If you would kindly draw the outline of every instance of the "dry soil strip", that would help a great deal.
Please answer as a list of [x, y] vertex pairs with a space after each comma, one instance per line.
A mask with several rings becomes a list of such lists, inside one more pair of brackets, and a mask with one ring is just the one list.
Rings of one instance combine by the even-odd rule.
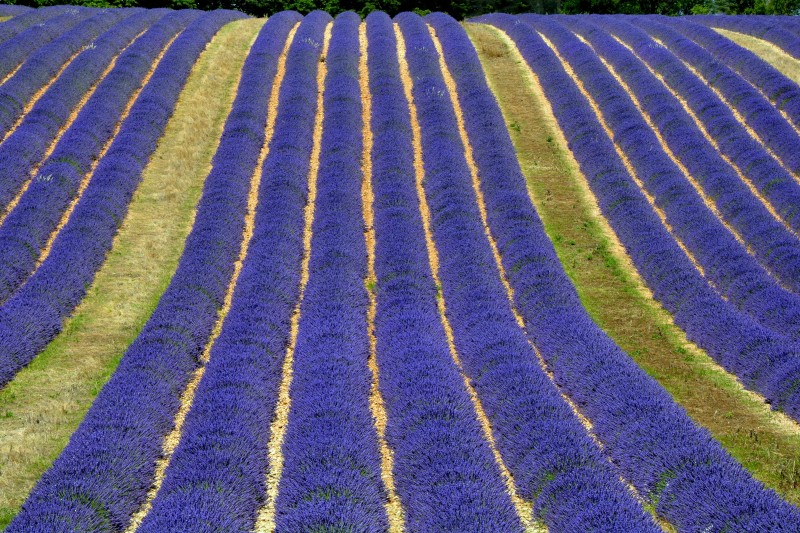
[[381, 475], [387, 494], [386, 509], [388, 517], [390, 533], [402, 533], [405, 529], [405, 513], [396, 490], [393, 474], [394, 454], [386, 439], [387, 414], [384, 401], [380, 391], [380, 375], [377, 359], [377, 343], [375, 321], [377, 310], [375, 255], [376, 242], [374, 224], [374, 193], [372, 183], [372, 167], [373, 133], [371, 129], [372, 103], [369, 85], [369, 71], [367, 66], [368, 46], [365, 23], [361, 23], [359, 30], [360, 53], [359, 76], [362, 104], [362, 129], [363, 144], [362, 167], [363, 176], [362, 191], [362, 204], [367, 254], [367, 275], [365, 282], [369, 298], [367, 317], [370, 350], [368, 363], [372, 376], [370, 392], [370, 407], [376, 428], [381, 458]]
[[292, 314], [289, 340], [282, 368], [282, 374], [274, 417], [269, 429], [270, 440], [268, 444], [269, 470], [266, 474], [266, 500], [264, 506], [259, 510], [255, 526], [255, 532], [273, 532], [276, 528], [275, 515], [280, 482], [285, 459], [282, 450], [288, 425], [291, 402], [290, 395], [294, 369], [293, 365], [304, 293], [309, 279], [309, 269], [317, 189], [316, 185], [319, 171], [323, 120], [324, 116], [324, 91], [327, 74], [327, 66], [325, 62], [329, 46], [332, 28], [330, 21], [326, 26], [317, 74], [317, 99], [312, 148], [308, 176], [308, 199], [304, 210], [303, 251], [299, 289], [299, 295]]
[[[112, 60], [92, 87], [84, 94], [70, 114], [67, 120], [58, 131], [46, 150], [40, 161], [31, 168], [28, 178], [0, 216], [0, 226], [4, 223], [7, 217], [19, 203], [22, 197], [38, 174], [40, 168], [52, 154], [63, 136], [72, 125], [85, 105], [102, 82], [115, 66], [120, 55], [147, 31], [144, 30], [131, 40]], [[111, 138], [104, 148], [100, 156], [92, 165], [92, 173], [100, 158], [106, 153], [110, 143], [117, 134], [121, 126], [121, 122], [127, 114], [133, 102], [152, 75], [151, 69], [139, 90], [135, 93], [135, 97], [129, 102], [125, 113], [119, 120]], [[176, 34], [169, 42], [155, 61], [159, 62], [168, 48], [177, 37]], [[78, 199], [86, 186], [78, 190]], [[48, 241], [48, 250], [52, 241]]]
[[[602, 452], [605, 447], [594, 431], [592, 423], [580, 410], [577, 405], [561, 387], [557, 384], [553, 375], [537, 346], [533, 343], [525, 325], [524, 321], [515, 304], [513, 288], [511, 286], [496, 243], [489, 226], [486, 204], [484, 199], [478, 166], [474, 158], [474, 153], [465, 126], [462, 108], [458, 96], [456, 83], [444, 59], [442, 48], [434, 29], [429, 26], [429, 31], [439, 56], [440, 69], [447, 87], [457, 121], [459, 133], [464, 150], [466, 162], [470, 170], [472, 185], [486, 238], [490, 245], [500, 279], [505, 289], [508, 302], [519, 328], [523, 331], [528, 342], [535, 354], [539, 365], [559, 392], [562, 398], [569, 406], [574, 414], [580, 421], [589, 436]], [[634, 486], [618, 472], [620, 481], [625, 485], [637, 501], [645, 508], [652, 512], [652, 509]], [[652, 513], [666, 531], [672, 530], [667, 524], [660, 521], [659, 517]], [[608, 455], [603, 454], [614, 470], [618, 470]]]
[[1, 80], [0, 81], [0, 87], [4, 84], [14, 76], [22, 66], [24, 62], [25, 61], [21, 62], [10, 72]]
[[529, 193], [562, 262], [578, 291], [582, 302], [597, 323], [641, 366], [667, 389], [696, 422], [707, 428], [718, 441], [758, 479], [796, 505], [800, 500], [800, 426], [783, 414], [771, 411], [762, 398], [746, 389], [698, 347], [687, 340], [683, 331], [674, 324], [671, 316], [653, 298], [612, 229], [602, 215], [586, 180], [573, 157], [535, 75], [527, 65], [512, 40], [501, 30], [482, 24], [466, 24], [467, 30], [479, 53], [488, 81], [500, 104], [528, 184]]
[[[146, 499], [134, 515], [125, 531], [129, 533], [136, 531], [149, 512], [165, 478], [165, 474], [175, 450], [180, 442], [185, 419], [192, 407], [197, 388], [204, 374], [213, 347], [220, 334], [226, 317], [230, 309], [237, 282], [247, 255], [254, 231], [256, 211], [258, 206], [258, 198], [262, 176], [261, 167], [269, 151], [269, 146], [273, 132], [279, 91], [285, 72], [286, 57], [297, 27], [297, 23], [289, 34], [280, 57], [275, 81], [273, 85], [269, 101], [265, 139], [251, 178], [242, 238], [239, 254], [221, 307], [209, 339], [199, 359], [201, 365], [195, 370], [191, 379], [181, 395], [180, 406], [175, 416], [173, 430], [164, 438], [161, 455], [157, 462], [153, 482]], [[250, 47], [256, 39], [252, 37]]]
[[50, 80], [36, 92], [26, 104], [18, 118], [8, 131], [4, 134], [0, 140], [0, 145], [14, 132], [39, 100], [58, 79], [61, 75], [80, 54], [86, 50], [85, 46], [70, 56], [67, 60]]
[[143, 174], [142, 182], [132, 200], [127, 216], [114, 241], [112, 249], [83, 301], [66, 323], [63, 331], [40, 355], [0, 392], [0, 529], [11, 519], [35, 482], [61, 451], [93, 400], [116, 366], [123, 351], [136, 336], [151, 313], [173, 274], [192, 224], [195, 208], [232, 103], [249, 43], [263, 24], [263, 20], [250, 19], [230, 23], [216, 35], [194, 67], [158, 147]]
[[[454, 363], [460, 373], [487, 442], [490, 448], [517, 513], [526, 531], [546, 531], [543, 525], [534, 520], [532, 504], [524, 501], [518, 493], [515, 482], [498, 449], [492, 431], [491, 424], [486, 414], [481, 401], [465, 372], [455, 345], [453, 331], [446, 313], [446, 305], [442, 291], [437, 292], [437, 305], [441, 322], [445, 331], [450, 353]], [[410, 114], [416, 186], [432, 277], [437, 287], [441, 287], [438, 253], [431, 228], [431, 216], [423, 184], [425, 176], [420, 128], [412, 91], [413, 83], [406, 58], [406, 44], [399, 26], [395, 22], [394, 27], [397, 43], [397, 51], [401, 77]]]

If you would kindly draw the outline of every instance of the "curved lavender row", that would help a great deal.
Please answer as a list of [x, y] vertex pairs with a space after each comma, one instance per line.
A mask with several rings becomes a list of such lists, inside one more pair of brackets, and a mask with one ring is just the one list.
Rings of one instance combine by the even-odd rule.
[[[660, 24], [662, 19], [654, 17], [638, 17], [634, 19], [642, 28], [663, 41], [671, 52], [693, 67], [703, 77], [699, 80], [681, 65], [674, 71], [678, 78], [685, 74], [693, 82], [683, 87], [698, 87], [694, 90], [680, 89], [689, 96], [693, 94], [705, 95], [704, 100], [713, 100], [722, 111], [718, 117], [708, 115], [707, 107], [701, 108], [694, 106], [696, 111], [708, 124], [710, 130], [724, 133], [716, 136], [724, 150], [736, 162], [736, 151], [748, 151], [773, 161], [757, 141], [753, 140], [734, 118], [729, 106], [737, 110], [750, 127], [793, 173], [800, 174], [800, 137], [770, 101], [739, 75], [693, 41], [680, 33], [670, 24]], [[769, 171], [779, 176], [787, 173], [777, 163], [772, 163]], [[724, 96], [726, 102], [720, 102], [708, 88], [709, 83]], [[668, 77], [670, 83], [680, 87], [679, 80]], [[745, 158], [741, 165], [744, 169], [750, 161]], [[724, 148], [728, 142], [734, 144], [729, 149]], [[623, 21], [622, 17], [611, 20]], [[795, 190], [797, 185], [792, 180]]]
[[[78, 18], [80, 22], [67, 31], [60, 30], [63, 34], [38, 50], [28, 58], [16, 74], [0, 87], [0, 139], [8, 133], [22, 114], [26, 105], [33, 95], [50, 81], [73, 56], [85, 50], [97, 36], [106, 31], [113, 25], [132, 14], [131, 9], [120, 9], [118, 10], [83, 10], [78, 14], [65, 17], [65, 24], [68, 28], [73, 21], [72, 17]], [[86, 19], [87, 12], [95, 15]]]
[[[742, 48], [709, 29], [697, 24], [674, 24], [671, 18], [656, 16], [626, 17], [589, 17], [603, 27], [624, 33], [629, 45], [646, 46], [649, 57], [660, 62], [652, 68], [663, 71], [668, 83], [686, 98], [700, 118], [709, 125], [709, 130], [720, 132], [717, 139], [724, 148], [726, 143], [734, 143], [729, 149], [728, 155], [735, 161], [737, 150], [759, 153], [762, 158], [769, 157], [758, 142], [751, 139], [736, 121], [730, 108], [735, 108], [767, 146], [775, 152], [789, 169], [796, 173], [800, 170], [800, 139], [793, 128], [778, 111], [786, 102], [796, 100], [800, 94], [800, 88], [754, 54]], [[702, 102], [713, 101], [714, 114], [709, 118], [706, 109], [697, 103], [700, 98]], [[773, 165], [770, 171], [789, 179], [787, 172]], [[725, 97], [724, 103], [707, 86], [712, 86]], [[748, 142], [736, 147], [736, 137], [741, 137]], [[666, 48], [652, 41], [651, 36], [665, 42]], [[682, 62], [687, 64], [702, 76], [695, 76]], [[743, 71], [744, 63], [754, 63], [748, 68]], [[746, 168], [748, 161], [743, 161], [741, 167]], [[764, 94], [755, 87], [762, 87]]]
[[[732, 160], [770, 202], [786, 222], [796, 231], [800, 228], [800, 187], [791, 174], [773, 159], [760, 143], [753, 139], [735, 119], [727, 101], [735, 107], [751, 127], [796, 175], [800, 169], [800, 137], [769, 101], [748, 83], [696, 44], [669, 27], [641, 17], [637, 22], [644, 30], [664, 41], [672, 53], [656, 45], [642, 33], [629, 27], [627, 34], [635, 33], [634, 41], [645, 48], [643, 54], [660, 64], [651, 64], [655, 70], [661, 71], [669, 85], [684, 98], [718, 143], [722, 152]], [[701, 73], [703, 78], [695, 77], [675, 56], [679, 56]], [[727, 102], [723, 102], [708, 88], [708, 79], [725, 97]], [[617, 21], [616, 26], [629, 26], [618, 19], [611, 19]], [[751, 195], [743, 185], [738, 185], [744, 194]]]
[[373, 112], [370, 120], [374, 139], [371, 157], [373, 170], [377, 312], [375, 321], [380, 388], [387, 411], [386, 441], [394, 453], [394, 475], [397, 492], [405, 510], [406, 530], [410, 532], [467, 531], [518, 532], [522, 529], [490, 449], [485, 440], [462, 378], [451, 357], [436, 304], [437, 292], [429, 264], [425, 238], [414, 181], [414, 158], [409, 110], [400, 74], [393, 25], [386, 13], [374, 12], [367, 17], [369, 83]]
[[[101, 35], [93, 44], [94, 48], [86, 50], [77, 57], [36, 103], [16, 128], [0, 146], [0, 207], [4, 212], [28, 179], [34, 166], [40, 163], [49, 147], [84, 95], [99, 79], [102, 73], [117, 54], [154, 21], [154, 17], [146, 10], [140, 10], [130, 17], [126, 17]], [[0, 296], [0, 301], [4, 301], [10, 293], [8, 287]]]
[[99, 83], [94, 94], [84, 105], [74, 122], [59, 141], [53, 152], [42, 165], [19, 201], [0, 227], [0, 302], [7, 300], [34, 272], [43, 250], [66, 210], [77, 194], [84, 176], [109, 140], [132, 94], [139, 88], [157, 56], [171, 38], [196, 18], [200, 13], [186, 10], [174, 11], [139, 38], [117, 58], [117, 63], [104, 80], [97, 79], [115, 56], [139, 34], [164, 15], [165, 11], [146, 10], [118, 24], [97, 40], [95, 49], [81, 55], [30, 113], [20, 127], [0, 149], [0, 153], [14, 150], [20, 157], [0, 162], [0, 175], [9, 177], [0, 186], [0, 204], [8, 202], [31, 174], [31, 167], [39, 163], [52, 139], [62, 127], [90, 84]]
[[[290, 334], [291, 315], [299, 295], [300, 269], [303, 251], [303, 221], [317, 97], [316, 78], [325, 27], [332, 18], [318, 10], [303, 18], [288, 53], [273, 135], [268, 156], [263, 165], [252, 240], [234, 292], [231, 307], [214, 347], [184, 426], [183, 437], [175, 451], [162, 487], [140, 532], [183, 531], [215, 531], [220, 523], [228, 531], [251, 531], [266, 494], [265, 475], [271, 468], [267, 452], [270, 435], [270, 426], [278, 396], [282, 364]], [[260, 142], [252, 147], [257, 158], [263, 140], [267, 100], [272, 89], [279, 56], [290, 28], [301, 18], [295, 13], [280, 15], [263, 44], [266, 54], [251, 66], [249, 85], [256, 89], [257, 99], [249, 104], [244, 98], [238, 115], [252, 117], [240, 126]]]
[[[46, 12], [50, 17], [39, 16], [35, 18], [31, 17], [31, 21], [15, 35], [9, 35], [9, 39], [0, 44], [0, 78], [4, 78], [10, 74], [26, 60], [33, 53], [70, 29], [77, 23], [82, 20], [78, 14], [88, 15], [92, 11], [87, 9], [76, 10], [72, 9], [63, 9], [48, 11], [44, 8], [42, 12]], [[5, 22], [0, 29], [5, 29]]]
[[735, 31], [765, 40], [777, 46], [796, 59], [800, 59], [800, 37], [796, 34], [783, 28], [781, 24], [766, 20], [762, 17], [713, 15], [714, 16], [693, 16], [688, 19], [711, 27], [717, 27]]
[[800, 128], [800, 87], [754, 53], [736, 44], [712, 30], [700, 24], [691, 23], [687, 18], [681, 18], [678, 23], [669, 18], [654, 18], [675, 29], [701, 46], [714, 56], [716, 60], [723, 63], [738, 74], [753, 86], [759, 89], [777, 109], [785, 112], [785, 118], [790, 121], [796, 128]]
[[[654, 294], [674, 316], [676, 323], [686, 331], [688, 336], [743, 381], [746, 386], [760, 392], [777, 408], [783, 408], [793, 416], [800, 417], [800, 396], [796, 394], [800, 364], [800, 346], [764, 328], [720, 298], [697, 272], [655, 215], [641, 192], [628, 177], [612, 146], [581, 95], [577, 102], [562, 96], [556, 101], [584, 107], [588, 113], [574, 119], [582, 118], [581, 128], [592, 127], [597, 138], [574, 132], [567, 134], [567, 139], [575, 143], [574, 154], [587, 165], [585, 173], [605, 215], [609, 220]], [[550, 19], [533, 19], [538, 28], [546, 32], [580, 76], [589, 80], [601, 70], [596, 54], [572, 35]], [[596, 150], [608, 150], [603, 161], [593, 157]], [[571, 86], [572, 95], [578, 89]]]
[[[706, 139], [678, 102], [670, 94], [666, 100], [657, 103], [671, 106], [668, 115], [649, 113], [667, 143], [708, 196], [713, 199], [722, 216], [742, 237], [746, 244], [752, 247], [756, 257], [781, 282], [795, 292], [800, 290], [800, 241], [775, 219], [713, 146]], [[698, 116], [711, 115], [721, 116], [730, 112], [703, 83], [693, 75], [664, 48], [653, 44], [641, 31], [629, 25], [606, 18], [597, 19], [631, 45], [637, 45], [637, 53], [657, 71], [661, 70], [670, 85], [687, 100]], [[754, 158], [743, 157], [738, 166], [771, 198], [784, 206], [783, 213], [788, 220], [797, 209], [800, 199], [789, 201], [800, 190], [789, 175], [772, 162], [766, 154], [755, 154]], [[734, 123], [730, 122], [713, 127], [709, 132], [724, 131]], [[643, 104], [647, 109], [658, 107], [656, 103], [647, 101]], [[800, 217], [795, 217], [795, 226], [800, 221]], [[721, 142], [723, 149], [727, 142]]]
[[[50, 6], [33, 9], [26, 9], [25, 12], [15, 16], [11, 19], [0, 24], [0, 46], [6, 46], [6, 42], [32, 27], [33, 26], [40, 26], [51, 19], [62, 15], [68, 12], [88, 11], [90, 9], [68, 5], [61, 5], [59, 6]], [[18, 6], [5, 4], [0, 7], [4, 9], [17, 7]], [[28, 43], [29, 46], [35, 43]]]
[[126, 10], [129, 14], [93, 41], [90, 48], [78, 55], [24, 117], [18, 126], [0, 146], [0, 207], [4, 211], [28, 179], [31, 169], [42, 160], [48, 148], [84, 95], [91, 87], [102, 80], [100, 76], [114, 58], [139, 35], [163, 15], [165, 10], [143, 10]]
[[139, 182], [142, 173], [172, 113], [181, 90], [197, 58], [207, 43], [221, 26], [232, 19], [230, 13], [220, 12], [214, 16], [200, 17], [174, 43], [166, 53], [147, 86], [143, 89], [106, 154], [95, 169], [93, 178], [78, 202], [67, 223], [53, 242], [50, 255], [24, 285], [0, 309], [0, 386], [4, 385], [24, 366], [33, 359], [60, 330], [64, 319], [81, 300], [111, 246], [113, 238], [127, 211], [128, 204]]
[[[479, 106], [465, 105], [465, 118], [482, 176], [490, 227], [495, 236], [509, 280], [515, 292], [515, 300], [531, 335], [560, 383], [592, 421], [594, 429], [618, 465], [637, 488], [656, 506], [656, 510], [681, 530], [724, 530], [725, 526], [738, 531], [794, 531], [800, 523], [800, 513], [757, 482], [711, 438], [706, 430], [698, 428], [663, 388], [648, 376], [591, 321], [561, 266], [541, 222], [531, 204], [517, 162], [501, 154], [514, 152], [498, 111], [475, 113]], [[597, 174], [605, 172], [614, 177], [611, 185], [624, 191], [609, 202], [600, 197], [602, 211], [624, 210], [627, 216], [638, 216], [631, 201], [636, 195], [620, 176], [625, 172], [588, 106], [553, 54], [532, 29], [512, 16], [492, 15], [475, 20], [492, 24], [507, 32], [515, 41], [527, 63], [536, 69], [556, 117], [593, 188], [604, 187]], [[639, 225], [650, 226], [647, 218], [631, 218]], [[651, 261], [665, 263], [663, 254], [657, 254]]]
[[[692, 253], [717, 291], [724, 296], [740, 310], [748, 313], [755, 320], [779, 333], [800, 338], [800, 297], [782, 289], [710, 211], [679, 169], [658, 146], [658, 139], [625, 92], [599, 62], [595, 60], [592, 75], [584, 78], [588, 91], [596, 96], [600, 109], [615, 135], [615, 140], [625, 151], [648, 191], [665, 214], [672, 229]], [[684, 113], [681, 105], [641, 63], [635, 56], [604, 31], [588, 22], [598, 18], [578, 19], [565, 17], [558, 20], [588, 40], [594, 48], [621, 76], [660, 131], [676, 127], [677, 117]], [[647, 54], [646, 48], [649, 38], [630, 42], [641, 55]], [[617, 34], [624, 34], [624, 28], [609, 25]]]
[[325, 84], [323, 129], [308, 283], [304, 293], [291, 389], [292, 400], [283, 450], [285, 463], [280, 482], [276, 508], [277, 531], [340, 531], [367, 532], [388, 530], [388, 524], [377, 434], [370, 409], [371, 372], [368, 367], [369, 341], [367, 330], [368, 295], [364, 283], [367, 271], [367, 257], [361, 201], [362, 122], [359, 77], [359, 16], [351, 12], [338, 16], [334, 25], [326, 62], [328, 70]]
[[29, 6], [17, 5], [0, 5], [0, 16], [8, 16], [15, 17], [29, 12], [33, 9]]
[[[535, 513], [546, 522], [551, 531], [660, 531], [623, 484], [538, 363], [537, 356], [516, 321], [484, 231], [461, 141], [451, 133], [458, 130], [456, 117], [447, 93], [434, 46], [424, 22], [416, 15], [406, 14], [396, 17], [404, 31], [409, 49], [409, 66], [415, 82], [415, 98], [419, 111], [426, 172], [425, 186], [432, 213], [431, 225], [440, 255], [440, 273], [443, 291], [461, 360], [476, 389], [494, 429], [498, 447], [513, 475], [522, 496], [534, 502]], [[463, 29], [450, 16], [439, 14], [427, 18], [436, 29], [451, 68], [457, 71], [461, 81], [483, 76], [476, 53]], [[479, 107], [471, 112], [484, 113], [493, 100], [465, 97], [466, 103]], [[459, 85], [460, 93], [472, 96], [476, 88], [475, 80]]]
[[[795, 290], [800, 289], [797, 270], [800, 265], [796, 238], [788, 234], [769, 216], [735, 176], [728, 172], [728, 182], [736, 184], [740, 192], [732, 197], [733, 189], [723, 183], [716, 185], [719, 202], [726, 198], [733, 203], [732, 213], [743, 220], [735, 227], [757, 233], [752, 237], [747, 237], [747, 232], [741, 231], [749, 243], [757, 243], [759, 234], [763, 243], [755, 249], [758, 258], [788, 286]], [[671, 84], [684, 95], [706, 95], [715, 100], [702, 82], [696, 78], [676, 60], [674, 56], [662, 47], [655, 45], [645, 32], [616, 18], [602, 17], [593, 19], [635, 48], [641, 57], [657, 70], [661, 70]], [[762, 166], [760, 182], [763, 190], [779, 192], [788, 187], [796, 189], [791, 177], [773, 166], [772, 170]], [[687, 163], [693, 163], [695, 177], [704, 178], [710, 169], [718, 165], [726, 166], [713, 154], [714, 150], [708, 147], [710, 159], [707, 163], [701, 163], [693, 146], [691, 150], [687, 147]], [[665, 26], [655, 24], [649, 19], [639, 23], [652, 31], [658, 31], [662, 38], [678, 38]], [[662, 115], [658, 121], [665, 131], [677, 128], [675, 118], [684, 114], [670, 112], [670, 116]], [[709, 99], [692, 97], [696, 111], [713, 107], [708, 105]], [[784, 212], [790, 215], [798, 211], [797, 202], [785, 204]], [[696, 129], [692, 122], [683, 118], [685, 136]], [[751, 166], [754, 171], [760, 166], [755, 159], [749, 164], [742, 163], [743, 168]], [[761, 213], [757, 218], [765, 220], [763, 225], [755, 219], [756, 213], [752, 206], [760, 209]], [[741, 199], [742, 205], [737, 208], [738, 202], [736, 195]], [[674, 110], [679, 111], [681, 106], [674, 104]], [[786, 135], [797, 137], [791, 130]], [[800, 217], [794, 216], [796, 224]], [[700, 140], [695, 130], [694, 136]], [[675, 136], [680, 138], [684, 133]]]
[[[225, 154], [219, 150], [214, 159], [214, 169], [206, 180], [194, 223], [176, 272], [157, 307], [137, 338], [127, 350], [115, 373], [101, 391], [68, 445], [40, 480], [7, 531], [41, 532], [72, 531], [79, 525], [90, 531], [116, 531], [125, 527], [150, 486], [156, 459], [160, 453], [163, 436], [170, 430], [179, 404], [178, 391], [183, 390], [209, 336], [225, 294], [239, 248], [253, 162], [248, 167], [242, 147], [248, 139], [246, 135], [228, 142], [236, 146]], [[211, 12], [192, 24], [176, 41], [172, 49], [183, 48], [191, 64], [216, 30], [226, 22], [244, 15], [227, 12]], [[159, 69], [164, 73], [175, 67], [180, 55], [171, 54], [174, 60], [164, 59]], [[158, 87], [152, 96], [167, 85], [157, 82], [155, 75], [148, 86]]]

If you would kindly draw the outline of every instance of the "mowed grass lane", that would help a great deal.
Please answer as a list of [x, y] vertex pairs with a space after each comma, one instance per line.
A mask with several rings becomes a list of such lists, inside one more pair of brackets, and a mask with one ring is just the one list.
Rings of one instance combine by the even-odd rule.
[[761, 398], [745, 390], [736, 379], [713, 361], [708, 355], [686, 339], [685, 334], [673, 322], [670, 315], [655, 301], [599, 210], [571, 154], [540, 89], [536, 88], [523, 60], [493, 27], [468, 22], [466, 28], [479, 54], [490, 85], [499, 102], [527, 181], [531, 198], [566, 270], [578, 290], [582, 302], [593, 318], [636, 362], [665, 387], [697, 423], [707, 428], [718, 441], [758, 479], [796, 505], [800, 502], [800, 426], [782, 414], [771, 411]]
[[194, 218], [194, 210], [232, 102], [246, 54], [264, 19], [233, 21], [215, 36], [194, 67], [162, 139], [146, 170], [110, 253], [83, 301], [66, 323], [62, 332], [37, 358], [0, 392], [0, 527], [6, 527], [36, 481], [58, 455], [90, 406], [94, 398], [115, 369], [123, 352], [136, 336], [152, 312], [173, 274]]
[[767, 41], [748, 35], [733, 31], [720, 28], [710, 28], [742, 47], [747, 49], [761, 57], [765, 61], [775, 68], [788, 78], [800, 84], [800, 62], [777, 46]]

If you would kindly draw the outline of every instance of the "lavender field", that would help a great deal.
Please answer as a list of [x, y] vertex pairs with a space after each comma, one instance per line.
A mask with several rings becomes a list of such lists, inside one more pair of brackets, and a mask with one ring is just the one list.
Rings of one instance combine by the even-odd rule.
[[283, 12], [260, 20], [232, 11], [0, 7], [0, 527], [9, 532], [657, 532], [800, 532], [800, 23], [791, 17], [546, 16], [493, 14], [459, 22], [444, 14], [369, 15]]

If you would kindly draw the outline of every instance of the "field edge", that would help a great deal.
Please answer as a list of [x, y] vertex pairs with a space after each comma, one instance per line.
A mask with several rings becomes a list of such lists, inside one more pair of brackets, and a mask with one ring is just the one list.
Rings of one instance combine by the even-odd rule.
[[698, 424], [708, 429], [721, 444], [758, 479], [794, 504], [800, 504], [800, 427], [786, 416], [772, 411], [758, 396], [748, 391], [698, 347], [687, 340], [683, 331], [674, 324], [670, 314], [655, 301], [594, 201], [550, 111], [532, 87], [521, 57], [515, 57], [494, 29], [482, 24], [466, 23], [465, 27], [478, 52], [490, 87], [498, 100], [515, 147], [531, 198], [562, 263], [592, 319], [650, 375], [657, 379]]

